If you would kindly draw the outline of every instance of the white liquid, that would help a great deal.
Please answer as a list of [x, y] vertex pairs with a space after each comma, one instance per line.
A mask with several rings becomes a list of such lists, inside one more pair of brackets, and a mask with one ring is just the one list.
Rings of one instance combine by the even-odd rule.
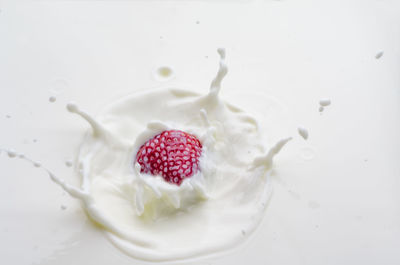
[[[225, 64], [225, 50], [218, 49], [221, 58], [219, 70], [211, 85], [209, 94], [202, 96], [189, 91], [173, 88], [152, 90], [128, 96], [112, 104], [95, 119], [73, 103], [66, 105], [69, 112], [78, 114], [90, 124], [92, 131], [85, 139], [79, 151], [78, 162], [83, 186], [79, 189], [68, 184], [39, 163], [25, 157], [22, 158], [45, 170], [51, 179], [73, 197], [82, 201], [85, 210], [90, 218], [104, 228], [110, 240], [124, 252], [136, 258], [151, 261], [163, 261], [189, 259], [222, 251], [243, 241], [243, 237], [247, 236], [253, 232], [261, 220], [270, 194], [269, 174], [273, 164], [273, 158], [291, 138], [286, 138], [278, 142], [266, 153], [264, 143], [261, 139], [257, 121], [236, 107], [221, 100], [219, 96], [222, 81], [228, 70]], [[184, 180], [180, 186], [165, 182], [162, 178], [141, 174], [137, 164], [134, 164], [136, 152], [145, 141], [167, 129], [179, 129], [195, 135], [202, 141], [203, 151], [200, 161], [200, 171], [195, 175]], [[18, 154], [13, 151], [7, 151], [10, 157], [14, 157]]]
[[320, 106], [325, 107], [329, 106], [331, 104], [331, 100], [329, 99], [320, 99], [319, 104], [320, 102]]
[[298, 132], [301, 137], [305, 140], [307, 140], [309, 135], [308, 130], [303, 127], [298, 127]]
[[174, 72], [172, 68], [168, 66], [162, 66], [156, 69], [155, 76], [157, 80], [161, 81], [165, 81], [170, 79], [174, 76]]
[[[267, 152], [259, 134], [257, 122], [240, 110], [220, 100], [219, 95], [222, 81], [228, 70], [225, 64], [225, 50], [218, 49], [221, 59], [219, 71], [211, 84], [210, 93], [204, 96], [198, 95], [192, 92], [174, 88], [153, 90], [135, 94], [124, 98], [111, 105], [95, 119], [80, 109], [76, 104], [71, 103], [66, 107], [69, 111], [79, 115], [88, 121], [92, 128], [92, 134], [88, 135], [80, 150], [79, 163], [82, 168], [83, 191], [88, 197], [83, 199], [86, 210], [91, 218], [109, 231], [109, 237], [117, 247], [135, 258], [152, 261], [163, 261], [185, 259], [211, 254], [228, 248], [240, 242], [256, 228], [263, 215], [270, 188], [268, 178], [274, 157], [291, 138], [280, 141]], [[200, 172], [190, 178], [185, 179], [180, 187], [166, 182], [162, 178], [141, 174], [138, 167], [134, 165], [136, 152], [145, 141], [167, 129], [179, 129], [196, 135], [203, 143], [203, 152], [200, 162]]]
[[375, 56], [376, 59], [380, 59], [383, 55], [384, 53], [385, 52], [382, 51], [378, 52]]
[[17, 156], [17, 155], [16, 151], [12, 150], [8, 150], [7, 153], [10, 158], [13, 158]]

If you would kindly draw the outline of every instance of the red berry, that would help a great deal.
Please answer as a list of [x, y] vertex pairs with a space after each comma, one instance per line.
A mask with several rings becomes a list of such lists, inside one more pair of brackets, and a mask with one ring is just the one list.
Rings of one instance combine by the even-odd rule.
[[199, 157], [201, 156], [202, 146], [199, 140], [195, 136], [179, 130], [169, 130], [157, 135], [141, 146], [136, 156], [136, 161], [141, 165], [141, 172], [153, 175], [160, 175], [168, 182], [176, 184], [179, 186], [184, 179], [190, 177], [199, 170]]

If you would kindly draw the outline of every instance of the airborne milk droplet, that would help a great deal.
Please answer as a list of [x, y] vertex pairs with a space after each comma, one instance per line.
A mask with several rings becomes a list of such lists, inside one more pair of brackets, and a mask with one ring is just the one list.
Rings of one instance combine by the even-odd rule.
[[330, 105], [331, 104], [331, 100], [326, 98], [322, 99], [320, 99], [319, 104], [320, 102], [320, 106], [325, 107]]
[[17, 155], [16, 151], [12, 150], [9, 150], [7, 153], [10, 158], [13, 158], [17, 156]]
[[303, 139], [306, 140], [307, 140], [309, 135], [307, 130], [303, 127], [298, 127], [298, 132]]
[[375, 56], [376, 59], [380, 59], [383, 55], [384, 53], [385, 52], [382, 51], [378, 52]]

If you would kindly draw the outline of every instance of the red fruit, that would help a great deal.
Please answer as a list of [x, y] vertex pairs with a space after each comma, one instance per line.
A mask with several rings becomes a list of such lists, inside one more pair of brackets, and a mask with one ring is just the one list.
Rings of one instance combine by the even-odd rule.
[[160, 175], [168, 182], [176, 184], [179, 186], [184, 179], [190, 177], [199, 170], [199, 160], [202, 150], [202, 146], [199, 140], [195, 136], [179, 130], [169, 130], [157, 135], [141, 146], [136, 156], [136, 161], [141, 165], [141, 172], [153, 175]]

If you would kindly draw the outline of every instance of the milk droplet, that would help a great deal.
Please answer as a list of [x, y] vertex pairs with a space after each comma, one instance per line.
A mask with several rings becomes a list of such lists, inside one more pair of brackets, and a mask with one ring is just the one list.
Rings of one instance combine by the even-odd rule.
[[41, 167], [41, 163], [39, 162], [33, 162], [33, 165], [36, 167]]
[[69, 112], [73, 112], [74, 113], [78, 111], [78, 107], [75, 103], [71, 102], [69, 103], [68, 103], [66, 107]]
[[302, 127], [298, 127], [298, 132], [303, 139], [306, 140], [307, 140], [309, 135], [307, 130], [306, 129]]
[[379, 59], [383, 56], [384, 52], [383, 51], [379, 51], [375, 56], [376, 59]]
[[155, 74], [156, 79], [160, 81], [164, 81], [168, 80], [172, 78], [174, 74], [174, 72], [172, 68], [168, 66], [161, 66], [156, 69]]
[[18, 157], [22, 159], [26, 158], [25, 157], [25, 155], [23, 154], [19, 154]]
[[8, 156], [11, 158], [13, 158], [17, 156], [17, 155], [16, 151], [12, 150], [8, 150], [10, 151], [7, 151]]
[[324, 107], [322, 106], [319, 107], [319, 112], [323, 112], [324, 111]]
[[331, 104], [331, 100], [326, 98], [322, 99], [321, 98], [319, 102], [320, 106], [325, 107], [330, 105]]
[[63, 205], [60, 206], [61, 210], [66, 210], [67, 208], [67, 206]]
[[164, 77], [168, 77], [171, 76], [172, 72], [172, 69], [168, 67], [162, 67], [158, 69], [158, 73], [162, 76]]
[[73, 162], [71, 160], [67, 160], [66, 162], [65, 160], [65, 164], [67, 167], [71, 167], [73, 164]]
[[56, 97], [55, 96], [51, 96], [50, 98], [49, 96], [49, 102], [53, 103], [54, 102], [56, 101]]

